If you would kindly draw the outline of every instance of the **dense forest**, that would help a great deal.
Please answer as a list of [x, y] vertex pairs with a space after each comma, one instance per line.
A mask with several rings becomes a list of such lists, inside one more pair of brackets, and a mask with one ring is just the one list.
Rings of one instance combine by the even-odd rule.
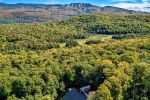
[[[66, 20], [60, 21], [56, 21], [41, 23], [19, 24], [1, 24], [0, 27], [0, 100], [50, 100], [59, 99], [61, 100], [68, 88], [73, 87], [79, 88], [86, 85], [91, 85], [91, 91], [95, 91], [95, 95], [91, 98], [94, 100], [150, 100], [150, 15], [120, 15], [98, 14], [94, 15], [83, 15], [71, 18]], [[100, 34], [113, 35], [111, 39], [106, 39], [105, 41], [99, 40], [88, 40], [89, 37], [96, 34]], [[85, 43], [81, 44], [79, 43], [78, 39], [87, 39]]]

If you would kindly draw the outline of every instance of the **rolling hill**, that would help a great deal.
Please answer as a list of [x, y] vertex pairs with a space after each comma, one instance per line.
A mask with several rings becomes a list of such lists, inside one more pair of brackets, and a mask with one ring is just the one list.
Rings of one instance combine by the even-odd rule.
[[57, 34], [66, 35], [82, 33], [82, 34], [85, 33], [108, 34], [116, 34], [141, 33], [149, 33], [150, 31], [150, 23], [149, 25], [150, 20], [150, 16], [149, 14], [135, 15], [120, 15], [102, 14], [92, 14], [88, 15], [83, 15], [77, 16], [61, 21], [54, 21], [42, 23], [33, 23], [19, 24], [15, 24], [1, 25], [0, 28], [0, 33], [23, 33], [23, 34], [26, 33], [45, 33], [47, 34], [54, 33], [54, 35], [59, 35]]

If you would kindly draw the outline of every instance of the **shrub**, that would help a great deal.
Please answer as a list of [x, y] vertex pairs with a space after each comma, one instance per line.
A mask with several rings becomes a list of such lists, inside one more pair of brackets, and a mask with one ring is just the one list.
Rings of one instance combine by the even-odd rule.
[[74, 47], [78, 45], [78, 42], [74, 40], [70, 39], [71, 40], [67, 40], [66, 45], [66, 47]]
[[103, 42], [100, 40], [89, 40], [84, 43], [86, 44], [98, 44]]

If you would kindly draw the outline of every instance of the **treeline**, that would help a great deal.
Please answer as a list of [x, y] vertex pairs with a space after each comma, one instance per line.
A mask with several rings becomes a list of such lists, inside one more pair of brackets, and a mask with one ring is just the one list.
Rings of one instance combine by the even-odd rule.
[[114, 35], [113, 34], [112, 39], [130, 39], [140, 37], [146, 36], [144, 37], [148, 36], [149, 38], [149, 33], [141, 33], [143, 34], [139, 33], [141, 34], [122, 34]]
[[149, 24], [150, 20], [150, 15], [114, 15], [102, 14], [99, 14], [95, 15], [83, 15], [75, 17], [65, 21], [60, 22], [60, 23], [64, 23], [66, 24], [70, 23], [70, 25], [74, 25], [77, 30], [82, 30], [86, 33], [90, 33], [105, 34], [126, 34], [133, 33], [131, 34], [142, 33], [148, 33], [150, 32], [150, 28]]

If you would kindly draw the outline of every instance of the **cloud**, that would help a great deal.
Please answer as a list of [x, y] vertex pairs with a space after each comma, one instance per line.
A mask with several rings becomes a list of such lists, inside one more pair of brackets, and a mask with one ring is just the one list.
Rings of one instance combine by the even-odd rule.
[[53, 1], [46, 0], [46, 1], [42, 3], [47, 4], [60, 4], [62, 2], [51, 0]]
[[150, 0], [110, 0], [110, 3], [113, 3], [109, 6], [113, 6], [121, 8], [130, 9], [130, 10], [143, 11], [150, 12]]
[[150, 12], [150, 8], [148, 7], [150, 7], [150, 3], [147, 2], [147, 0], [143, 0], [143, 3], [120, 3], [112, 5], [113, 6], [127, 9], [139, 11], [143, 11]]
[[150, 3], [150, 0], [142, 0], [143, 3]]
[[148, 2], [150, 0], [141, 0], [144, 2]]
[[128, 2], [132, 3], [139, 2], [138, 0], [112, 0], [109, 2], [116, 3], [128, 3]]

